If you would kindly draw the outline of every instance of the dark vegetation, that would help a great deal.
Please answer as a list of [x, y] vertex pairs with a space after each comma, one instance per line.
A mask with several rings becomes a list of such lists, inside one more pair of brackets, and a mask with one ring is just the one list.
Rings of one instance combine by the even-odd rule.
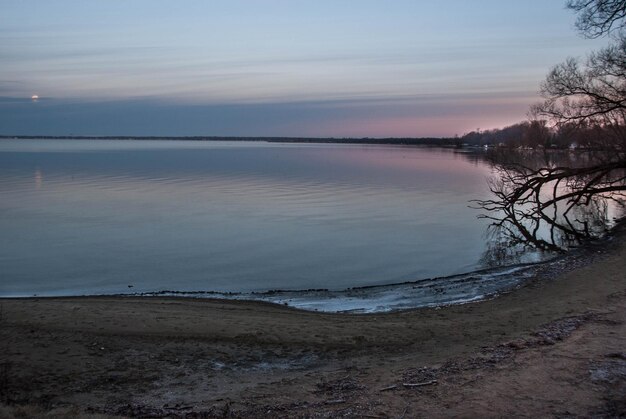
[[505, 148], [538, 149], [565, 149], [598, 150], [606, 149], [607, 139], [612, 137], [614, 133], [606, 127], [601, 126], [575, 123], [563, 123], [556, 126], [549, 126], [546, 119], [534, 119], [529, 121], [525, 121], [499, 129], [469, 132], [461, 137], [459, 141], [462, 145], [477, 146], [489, 146]]

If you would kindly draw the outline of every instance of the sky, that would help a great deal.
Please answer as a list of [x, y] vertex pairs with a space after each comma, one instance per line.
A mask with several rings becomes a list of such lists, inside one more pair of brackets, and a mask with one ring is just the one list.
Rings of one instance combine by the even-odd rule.
[[0, 135], [263, 136], [344, 137], [417, 137], [461, 135], [472, 130], [500, 127], [524, 120], [529, 106], [539, 100], [538, 87], [551, 67], [569, 57], [582, 57], [603, 44], [601, 40], [584, 40], [574, 29], [575, 15], [564, 7], [565, 0], [458, 0], [436, 1], [400, 0], [213, 0], [209, 1], [119, 0], [0, 0]]

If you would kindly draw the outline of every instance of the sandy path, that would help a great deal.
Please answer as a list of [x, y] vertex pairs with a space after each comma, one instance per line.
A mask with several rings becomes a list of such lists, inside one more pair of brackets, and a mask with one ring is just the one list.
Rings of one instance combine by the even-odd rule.
[[[626, 371], [625, 320], [626, 273], [626, 235], [623, 228], [610, 243], [589, 248], [584, 257], [572, 256], [561, 264], [575, 269], [531, 284], [497, 299], [469, 305], [372, 315], [341, 315], [312, 313], [256, 302], [162, 298], [74, 298], [1, 300], [3, 316], [0, 326], [0, 360], [5, 367], [0, 371], [1, 396], [8, 405], [0, 413], [10, 416], [23, 409], [83, 414], [87, 412], [128, 415], [230, 416], [370, 416], [375, 417], [492, 416], [511, 415], [519, 416], [616, 415], [624, 408]], [[430, 383], [416, 388], [402, 385]]]

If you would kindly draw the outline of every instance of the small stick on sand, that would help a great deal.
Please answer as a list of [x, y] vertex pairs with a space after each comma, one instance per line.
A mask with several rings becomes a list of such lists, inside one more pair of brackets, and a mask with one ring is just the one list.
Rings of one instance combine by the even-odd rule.
[[391, 385], [387, 387], [385, 387], [379, 390], [380, 392], [392, 390], [397, 388], [397, 385], [393, 384], [395, 385]]
[[168, 405], [164, 406], [164, 409], [171, 410], [186, 410], [191, 409], [195, 406], [190, 405], [188, 406], [166, 406]]
[[437, 384], [437, 380], [432, 380], [430, 381], [418, 383], [403, 383], [402, 385], [409, 388], [416, 387], [426, 386], [430, 385]]
[[345, 403], [345, 400], [343, 399], [338, 399], [334, 400], [329, 400], [325, 402], [325, 403], [329, 405], [332, 404], [338, 404]]

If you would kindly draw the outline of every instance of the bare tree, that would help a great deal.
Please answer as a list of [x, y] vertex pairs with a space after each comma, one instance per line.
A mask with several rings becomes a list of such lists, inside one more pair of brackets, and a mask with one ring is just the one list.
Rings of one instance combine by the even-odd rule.
[[544, 102], [532, 108], [532, 113], [547, 118], [558, 126], [572, 123], [582, 128], [599, 127], [605, 132], [605, 140], [603, 146], [610, 146], [622, 154], [626, 149], [626, 36], [620, 36], [618, 42], [590, 55], [584, 64], [572, 58], [556, 66], [551, 70], [541, 88], [541, 94], [545, 98]]
[[[579, 13], [577, 25], [584, 35], [592, 38], [609, 34], [613, 35], [613, 44], [591, 55], [583, 62], [571, 58], [551, 69], [541, 89], [544, 102], [531, 108], [531, 114], [553, 124], [561, 131], [570, 130], [586, 136], [593, 136], [595, 147], [604, 150], [581, 166], [546, 164], [542, 167], [531, 167], [518, 162], [505, 161], [493, 162], [498, 175], [489, 186], [496, 198], [477, 202], [488, 213], [483, 216], [493, 220], [493, 226], [506, 233], [509, 240], [525, 240], [540, 249], [553, 250], [558, 249], [557, 236], [575, 242], [589, 235], [591, 224], [599, 222], [589, 215], [595, 213], [592, 208], [605, 208], [608, 200], [623, 204], [626, 197], [626, 35], [624, 30], [626, 19], [626, 0], [570, 0], [567, 6]], [[542, 236], [541, 231], [549, 231], [549, 237]], [[586, 144], [593, 144], [587, 138]]]
[[542, 104], [532, 107], [531, 114], [543, 116], [557, 125], [574, 124], [585, 127], [601, 127], [612, 142], [612, 148], [619, 147], [623, 152], [626, 135], [626, 35], [626, 0], [568, 0], [567, 7], [578, 12], [577, 28], [586, 36], [593, 38], [610, 34], [614, 35], [614, 42], [602, 50], [593, 53], [583, 62], [577, 59], [571, 58], [553, 68], [549, 73], [541, 88], [541, 93], [545, 100]]
[[625, 27], [626, 9], [626, 0], [568, 0], [567, 7], [578, 13], [578, 17], [576, 25], [580, 32], [585, 36], [589, 38], [598, 38], [614, 31], [619, 31]]

